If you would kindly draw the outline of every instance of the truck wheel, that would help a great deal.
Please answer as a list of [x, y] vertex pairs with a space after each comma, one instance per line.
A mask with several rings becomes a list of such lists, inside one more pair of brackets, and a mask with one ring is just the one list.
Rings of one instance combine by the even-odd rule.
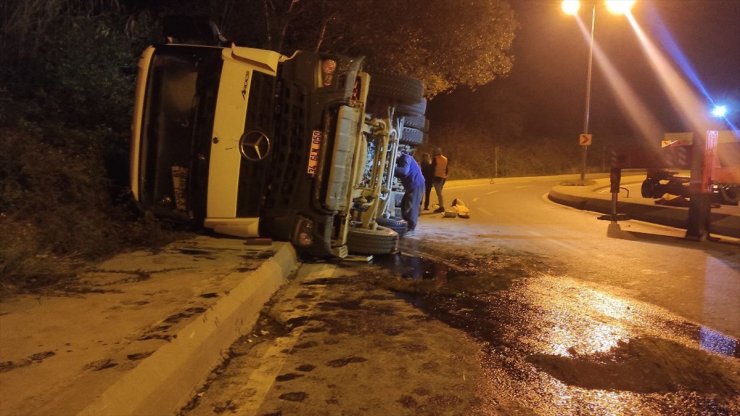
[[719, 187], [719, 189], [722, 199], [722, 203], [729, 205], [737, 205], [740, 201], [740, 187], [724, 185]]
[[656, 187], [659, 183], [659, 181], [652, 178], [648, 178], [643, 181], [641, 188], [641, 194], [643, 198], [655, 198], [654, 194]]
[[424, 135], [422, 131], [412, 128], [404, 127], [401, 135], [398, 141], [402, 144], [416, 145], [420, 145], [423, 143]]
[[388, 218], [377, 218], [376, 220], [377, 224], [391, 229], [397, 233], [399, 237], [403, 237], [408, 230], [408, 226], [407, 222], [403, 219], [395, 217], [390, 217]]
[[[647, 178], [643, 183], [641, 187], [641, 193], [642, 197], [647, 198], [660, 198], [667, 193], [671, 193], [676, 195], [680, 195], [681, 189], [676, 190], [676, 189], [671, 190], [668, 185], [661, 184], [659, 179], [653, 178]], [[677, 192], [679, 193], [674, 193], [673, 191]]]
[[402, 116], [424, 116], [427, 106], [427, 101], [425, 98], [421, 98], [421, 99], [414, 103], [410, 104], [400, 104], [396, 106], [396, 114]]
[[404, 126], [417, 129], [423, 131], [427, 131], [427, 119], [423, 116], [408, 116], [404, 118]]
[[386, 227], [378, 226], [376, 230], [372, 230], [353, 227], [349, 228], [347, 242], [348, 249], [350, 253], [359, 254], [391, 254], [397, 252], [399, 236], [396, 232]]
[[369, 98], [373, 98], [388, 99], [399, 104], [410, 105], [414, 104], [423, 99], [424, 90], [421, 81], [413, 78], [403, 76], [378, 73], [371, 73]]

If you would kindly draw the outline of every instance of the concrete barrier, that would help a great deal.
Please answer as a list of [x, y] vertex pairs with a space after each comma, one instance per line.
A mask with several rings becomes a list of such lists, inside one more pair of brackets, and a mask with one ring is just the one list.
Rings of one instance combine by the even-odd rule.
[[290, 244], [282, 243], [275, 254], [247, 276], [242, 282], [197, 319], [179, 331], [173, 340], [145, 359], [106, 390], [79, 414], [84, 415], [175, 415], [188, 401], [223, 357], [231, 344], [250, 330], [258, 318], [260, 310], [278, 288], [283, 285], [298, 266], [296, 252]]

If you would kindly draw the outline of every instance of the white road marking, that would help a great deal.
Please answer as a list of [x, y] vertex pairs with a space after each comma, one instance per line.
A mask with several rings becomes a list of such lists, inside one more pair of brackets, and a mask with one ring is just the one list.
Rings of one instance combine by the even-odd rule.
[[472, 199], [472, 203], [473, 201], [474, 203], [478, 201], [479, 199], [480, 198], [476, 197]]
[[560, 246], [570, 251], [579, 251], [574, 245], [574, 244], [561, 241], [552, 237], [547, 237], [540, 233], [533, 231], [528, 231], [529, 234], [545, 239], [550, 243]]
[[524, 185], [520, 186], [516, 186], [515, 189], [521, 189], [530, 187], [532, 185]]
[[499, 191], [500, 190], [492, 190], [494, 191], [487, 192], [486, 195], [490, 195], [495, 193]]
[[494, 216], [494, 214], [484, 208], [482, 208], [478, 207], [477, 210], [478, 210], [489, 216]]

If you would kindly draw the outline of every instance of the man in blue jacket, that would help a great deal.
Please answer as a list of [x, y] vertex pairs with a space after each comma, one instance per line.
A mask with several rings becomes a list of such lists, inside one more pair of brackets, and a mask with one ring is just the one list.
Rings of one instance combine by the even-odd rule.
[[402, 218], [408, 222], [408, 231], [413, 231], [416, 227], [425, 187], [425, 180], [418, 164], [412, 156], [407, 154], [401, 153], [398, 157], [396, 162], [395, 175], [401, 182], [405, 190], [405, 192], [401, 202]]

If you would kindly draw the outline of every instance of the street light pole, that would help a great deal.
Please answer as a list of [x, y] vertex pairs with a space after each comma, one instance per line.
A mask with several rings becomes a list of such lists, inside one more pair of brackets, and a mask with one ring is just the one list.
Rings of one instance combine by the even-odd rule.
[[[592, 69], [593, 63], [594, 33], [595, 31], [596, 6], [596, 2], [592, 0], [592, 13], [588, 62], [586, 91], [584, 117], [584, 122], [583, 133], [588, 135], [589, 131], [590, 106], [591, 98]], [[587, 163], [587, 158], [588, 146], [582, 144], [582, 157], [580, 181], [583, 186], [585, 183], [585, 175]]]
[[[591, 136], [589, 132], [590, 111], [593, 57], [597, 0], [590, 0], [591, 8], [591, 24], [587, 76], [586, 93], [584, 115], [584, 124], [581, 138], [579, 139], [582, 149], [580, 181], [581, 185], [585, 184], [585, 176], [587, 164], [587, 157], [588, 147], [591, 143]], [[607, 8], [612, 14], [628, 14], [636, 0], [605, 0]], [[578, 0], [563, 0], [561, 5], [562, 9], [566, 14], [573, 15], [577, 15], [581, 2]]]

